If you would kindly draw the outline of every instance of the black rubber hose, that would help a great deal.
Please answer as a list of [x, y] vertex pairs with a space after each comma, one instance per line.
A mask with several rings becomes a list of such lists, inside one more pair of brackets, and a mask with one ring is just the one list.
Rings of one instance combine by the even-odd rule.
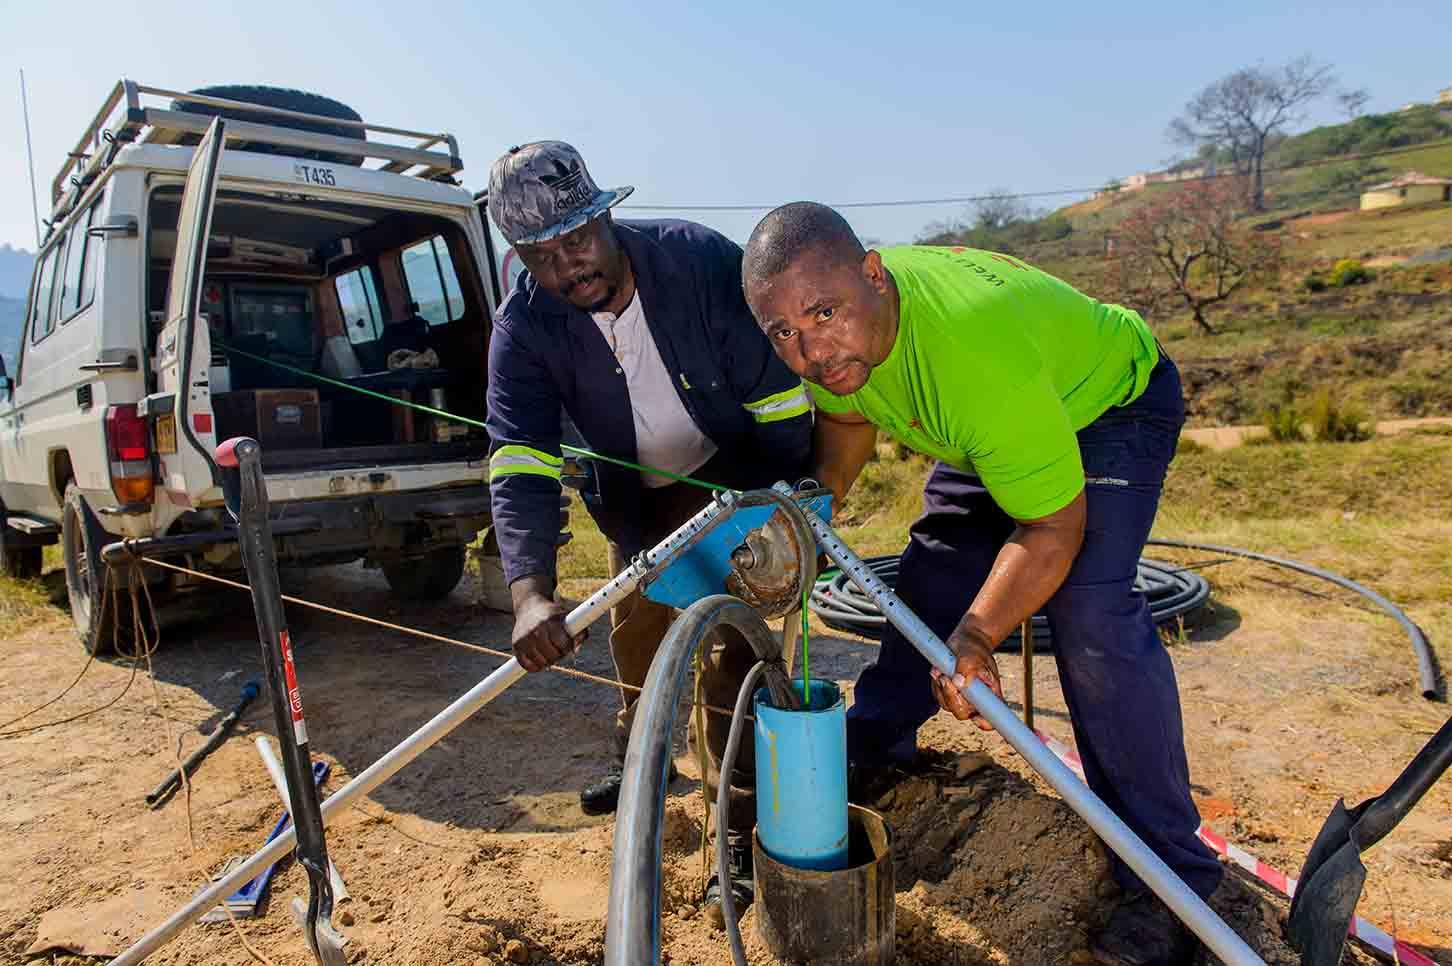
[[767, 663], [766, 678], [773, 702], [789, 708], [794, 697], [781, 658], [781, 643], [754, 609], [737, 598], [725, 594], [706, 597], [687, 608], [672, 625], [653, 660], [637, 704], [625, 761], [614, 836], [604, 963], [608, 966], [638, 966], [660, 962], [660, 911], [664, 810], [673, 729], [694, 653], [711, 632], [726, 626], [739, 633], [762, 661]]
[[1275, 557], [1239, 548], [1195, 542], [1175, 540], [1152, 539], [1146, 542], [1150, 545], [1207, 551], [1259, 561], [1325, 580], [1352, 591], [1371, 601], [1395, 619], [1408, 634], [1417, 660], [1422, 696], [1429, 700], [1441, 700], [1440, 683], [1434, 655], [1425, 634], [1400, 608], [1378, 593], [1350, 579], [1314, 566], [1287, 559]]
[[[879, 640], [886, 629], [886, 622], [871, 599], [841, 572], [831, 572], [815, 583], [809, 608], [833, 629]], [[1171, 621], [1202, 606], [1209, 597], [1209, 582], [1189, 569], [1149, 560], [1140, 560], [1136, 587], [1147, 596], [1155, 623]], [[880, 556], [867, 559], [870, 569], [891, 588], [897, 585], [899, 556]], [[1034, 615], [1032, 631], [1035, 652], [1051, 651], [1051, 635], [1047, 620], [1043, 615]], [[1016, 630], [1004, 643], [1003, 648], [1012, 652], [1020, 647], [1019, 635]]]
[[[731, 883], [726, 871], [729, 867], [727, 839], [731, 784], [729, 780], [718, 780], [716, 808], [717, 812], [717, 827], [716, 856], [723, 920], [735, 966], [748, 966], [735, 909], [735, 901]], [[745, 677], [735, 703], [728, 737], [719, 771], [721, 776], [732, 775], [739, 748], [742, 733], [757, 681], [768, 668], [767, 662], [758, 662]]]

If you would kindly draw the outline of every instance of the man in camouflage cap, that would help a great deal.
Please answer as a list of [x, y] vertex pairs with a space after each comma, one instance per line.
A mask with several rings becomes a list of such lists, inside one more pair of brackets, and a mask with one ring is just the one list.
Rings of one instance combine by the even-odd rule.
[[[561, 473], [561, 408], [596, 453], [652, 468], [643, 473], [600, 462], [586, 504], [608, 541], [612, 577], [640, 552], [656, 544], [707, 503], [711, 492], [671, 475], [748, 490], [801, 476], [810, 450], [811, 412], [803, 384], [773, 352], [743, 300], [740, 247], [706, 226], [678, 220], [615, 221], [609, 211], [633, 189], [600, 190], [573, 146], [550, 140], [513, 148], [492, 165], [488, 198], [489, 214], [526, 267], [496, 314], [489, 350], [488, 412], [493, 520], [515, 609], [514, 650], [525, 670], [539, 671], [574, 651], [555, 592]], [[612, 611], [610, 644], [619, 682], [638, 689], [675, 612], [635, 594]], [[729, 877], [739, 912], [750, 902], [754, 766], [744, 753], [733, 774]], [[754, 657], [744, 641], [713, 645], [702, 676], [705, 702], [729, 707]], [[624, 690], [615, 725], [614, 759], [605, 776], [582, 790], [581, 805], [589, 813], [611, 812], [616, 807], [636, 692]], [[730, 722], [712, 714], [706, 725], [707, 786], [714, 785]], [[706, 896], [708, 913], [719, 923], [719, 878], [714, 876]]]

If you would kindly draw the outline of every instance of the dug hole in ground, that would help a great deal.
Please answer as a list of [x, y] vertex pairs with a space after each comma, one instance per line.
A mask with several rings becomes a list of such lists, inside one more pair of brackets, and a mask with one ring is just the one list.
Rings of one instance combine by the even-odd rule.
[[[166, 625], [153, 660], [156, 686], [123, 659], [97, 660], [62, 701], [11, 727], [18, 729], [115, 703], [94, 715], [0, 740], [5, 795], [0, 838], [0, 963], [92, 963], [41, 944], [83, 938], [99, 956], [114, 954], [186, 901], [224, 861], [259, 849], [281, 810], [251, 739], [272, 729], [265, 701], [253, 704], [234, 736], [199, 767], [185, 795], [152, 812], [142, 798], [175, 764], [175, 745], [193, 749], [261, 669], [249, 597], [225, 588], [205, 594]], [[337, 916], [354, 962], [391, 964], [592, 963], [601, 961], [613, 822], [580, 814], [577, 790], [600, 774], [616, 698], [610, 689], [552, 673], [529, 676], [328, 828], [329, 849], [352, 894]], [[1182, 696], [1194, 794], [1209, 825], [1268, 863], [1293, 875], [1336, 796], [1354, 803], [1380, 791], [1445, 718], [1446, 706], [1419, 699], [1409, 649], [1395, 624], [1321, 585], [1241, 561], [1203, 568], [1214, 589], [1213, 606], [1168, 636]], [[1073, 963], [1089, 929], [1107, 913], [1104, 853], [1091, 833], [998, 737], [939, 716], [923, 730], [924, 768], [877, 803], [895, 829], [899, 963]], [[325, 792], [335, 790], [499, 663], [491, 657], [289, 606], [314, 755], [334, 764]], [[1452, 792], [1445, 781], [1366, 860], [1370, 874], [1359, 912], [1442, 963], [1452, 965]], [[1447, 633], [1448, 605], [1422, 599], [1414, 568], [1441, 567], [1452, 539], [1439, 483], [1418, 494], [1430, 515], [1394, 524], [1370, 514], [1261, 526], [1259, 545], [1306, 558], [1307, 540], [1336, 550], [1316, 561], [1422, 601], [1409, 609], [1435, 643]], [[66, 688], [84, 664], [63, 609], [59, 575], [52, 570], [41, 585], [3, 595], [0, 721], [22, 714]], [[693, 760], [682, 752], [668, 804], [663, 942], [671, 963], [729, 964], [726, 942], [700, 910], [702, 805]], [[376, 573], [352, 567], [282, 574], [287, 593], [471, 642], [507, 643], [511, 620], [483, 609], [470, 580], [439, 605], [398, 604]], [[302, 870], [282, 862], [258, 918], [241, 921], [249, 944], [277, 966], [312, 963], [286, 905], [307, 890]], [[1287, 902], [1240, 878], [1215, 904], [1268, 963], [1298, 962], [1281, 936]], [[256, 962], [228, 923], [191, 927], [150, 961], [174, 965]], [[1383, 458], [1405, 468], [1421, 458], [1446, 465], [1452, 440], [1375, 441], [1326, 459], [1375, 475]], [[814, 629], [812, 673], [849, 684], [874, 653], [872, 644]], [[1037, 727], [1067, 742], [1072, 739], [1050, 654], [1034, 658]], [[1197, 479], [1234, 478], [1267, 453], [1255, 446], [1223, 454], [1190, 454], [1180, 465]], [[582, 531], [566, 590], [577, 599], [600, 584], [593, 535]], [[1244, 546], [1254, 534], [1200, 516], [1193, 528], [1171, 511], [1161, 522]], [[611, 674], [602, 621], [575, 663], [581, 670]], [[897, 538], [860, 519], [847, 536], [862, 553], [882, 552]], [[1394, 541], [1411, 561], [1366, 573], [1371, 542]], [[999, 660], [1011, 703], [1023, 693], [1018, 656]], [[772, 961], [753, 939], [751, 915], [743, 923], [754, 962]], [[1303, 451], [1315, 471], [1335, 483], [1314, 449]], [[1206, 554], [1155, 555], [1199, 566]], [[1365, 949], [1351, 948], [1347, 962], [1374, 962]]]

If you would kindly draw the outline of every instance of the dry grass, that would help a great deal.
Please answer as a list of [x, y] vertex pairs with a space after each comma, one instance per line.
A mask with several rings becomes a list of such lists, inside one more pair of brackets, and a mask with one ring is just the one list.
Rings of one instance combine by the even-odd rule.
[[[1307, 562], [1360, 581], [1404, 606], [1434, 641], [1452, 639], [1452, 437], [1441, 434], [1411, 434], [1356, 443], [1316, 443], [1245, 447], [1219, 452], [1183, 446], [1170, 472], [1155, 535], [1235, 546]], [[1326, 614], [1330, 604], [1337, 621], [1359, 625], [1392, 656], [1406, 646], [1396, 625], [1349, 593], [1321, 582], [1249, 562], [1227, 562], [1204, 570], [1221, 605], [1253, 616], [1257, 626], [1267, 630]], [[868, 466], [836, 518], [839, 530], [860, 555], [894, 553], [904, 546], [909, 525], [919, 512], [921, 487], [932, 464], [920, 457], [897, 459], [886, 444]], [[586, 513], [578, 510], [573, 514], [574, 541], [560, 554], [562, 588], [573, 597], [588, 593], [606, 579], [605, 541]], [[1211, 555], [1154, 549], [1150, 555], [1181, 561], [1202, 560]]]
[[51, 594], [43, 584], [37, 581], [22, 581], [0, 576], [0, 635], [8, 639], [36, 626], [64, 617], [64, 613], [53, 602]]

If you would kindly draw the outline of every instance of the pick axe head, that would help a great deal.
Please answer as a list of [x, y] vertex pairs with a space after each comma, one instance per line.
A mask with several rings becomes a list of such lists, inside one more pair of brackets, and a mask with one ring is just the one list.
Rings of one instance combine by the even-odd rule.
[[1361, 809], [1348, 810], [1339, 798], [1307, 855], [1291, 904], [1288, 930], [1292, 944], [1301, 951], [1303, 966], [1337, 966], [1368, 874], [1360, 857], [1361, 849], [1353, 829]]

